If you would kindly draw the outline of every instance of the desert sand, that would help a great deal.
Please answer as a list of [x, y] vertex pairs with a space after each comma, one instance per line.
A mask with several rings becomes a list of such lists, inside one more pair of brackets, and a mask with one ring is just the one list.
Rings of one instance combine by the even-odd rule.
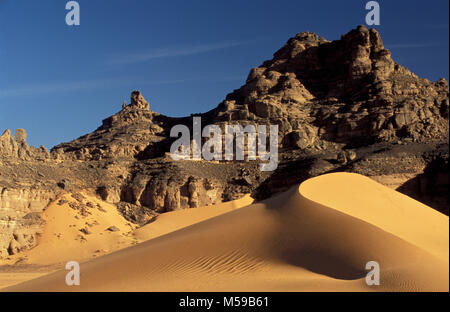
[[[62, 270], [1, 290], [8, 291], [449, 291], [449, 224], [448, 217], [412, 199], [363, 176], [349, 173], [333, 173], [310, 179], [284, 193], [263, 202], [245, 206], [250, 197], [241, 201], [242, 206], [229, 204], [214, 211], [214, 207], [169, 213], [138, 230], [121, 219], [116, 219], [110, 210], [109, 218], [99, 221], [99, 230], [87, 235], [82, 249], [76, 239], [63, 247], [53, 233], [69, 234], [70, 239], [79, 234], [68, 230], [67, 226], [74, 220], [64, 208], [57, 212], [46, 211], [51, 215], [62, 219], [46, 229], [38, 246], [26, 255], [30, 263], [80, 258], [89, 258], [96, 249], [112, 250], [116, 243], [126, 245], [133, 241], [148, 240], [130, 247], [81, 263], [81, 285], [69, 287], [65, 283], [66, 270]], [[378, 261], [381, 271], [379, 286], [367, 286], [365, 265], [370, 261]], [[104, 228], [113, 224], [122, 230], [104, 234]], [[62, 254], [46, 260], [46, 254]]]
[[[142, 227], [138, 227], [125, 220], [114, 205], [105, 202], [90, 194], [83, 193], [76, 196], [67, 194], [51, 203], [42, 215], [46, 223], [42, 232], [39, 236], [37, 246], [31, 249], [9, 257], [0, 268], [0, 289], [9, 286], [44, 275], [65, 267], [66, 262], [71, 261], [81, 262], [107, 254], [174, 231], [193, 224], [248, 205], [255, 200], [248, 195], [239, 199], [215, 205], [169, 212], [161, 215], [153, 222]], [[88, 213], [76, 208], [78, 201], [74, 198], [78, 198], [84, 203], [90, 203], [93, 208], [87, 209]], [[118, 228], [114, 232], [106, 230], [112, 226]]]

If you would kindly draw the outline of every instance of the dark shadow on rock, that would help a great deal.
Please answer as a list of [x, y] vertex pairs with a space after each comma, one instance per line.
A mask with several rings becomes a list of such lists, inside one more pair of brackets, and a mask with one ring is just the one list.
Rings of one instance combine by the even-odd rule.
[[438, 155], [428, 164], [423, 173], [409, 180], [399, 187], [396, 190], [415, 199], [449, 216], [449, 199], [448, 195], [449, 189], [449, 178], [448, 155]]

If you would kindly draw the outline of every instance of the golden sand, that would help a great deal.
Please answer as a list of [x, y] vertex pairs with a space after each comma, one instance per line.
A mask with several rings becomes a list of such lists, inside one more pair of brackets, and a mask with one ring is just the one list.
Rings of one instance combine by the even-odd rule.
[[[245, 206], [247, 198], [238, 203], [173, 212], [161, 216], [160, 220], [134, 231], [129, 225], [130, 232], [101, 233], [110, 223], [126, 230], [128, 225], [121, 216], [110, 211], [108, 219], [101, 219], [98, 233], [94, 231], [81, 248], [78, 242], [69, 241], [76, 235], [68, 225], [73, 222], [72, 216], [63, 211], [46, 211], [56, 219], [49, 219], [39, 245], [27, 254], [29, 263], [90, 258], [94, 249], [106, 248], [110, 251], [134, 240], [151, 239], [133, 246], [81, 263], [81, 285], [69, 287], [65, 283], [66, 269], [4, 289], [18, 291], [449, 291], [449, 224], [448, 217], [412, 199], [361, 175], [346, 173], [333, 173], [310, 179], [280, 195], [260, 203]], [[370, 261], [377, 261], [381, 267], [380, 286], [367, 286], [365, 264]], [[52, 236], [57, 231], [68, 237], [63, 246]], [[49, 254], [62, 253], [57, 256], [44, 256]]]

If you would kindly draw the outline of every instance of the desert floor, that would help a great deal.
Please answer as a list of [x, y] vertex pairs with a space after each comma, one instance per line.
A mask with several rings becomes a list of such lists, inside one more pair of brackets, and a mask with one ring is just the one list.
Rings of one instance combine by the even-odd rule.
[[[88, 213], [74, 209], [70, 204], [73, 199], [70, 194], [65, 195], [63, 204], [54, 201], [42, 215], [47, 222], [35, 248], [6, 260], [0, 268], [0, 288], [5, 291], [449, 291], [449, 222], [448, 217], [404, 195], [363, 176], [349, 173], [333, 173], [310, 179], [284, 193], [265, 201], [253, 204], [253, 199], [248, 196], [236, 201], [218, 205], [172, 212], [161, 215], [153, 222], [139, 228], [125, 220], [117, 211], [115, 207], [87, 194], [82, 196], [94, 206]], [[81, 285], [69, 287], [65, 283], [65, 262], [75, 260], [81, 262]], [[366, 264], [370, 261], [377, 261], [380, 266], [380, 286], [366, 285]], [[115, 231], [105, 230], [114, 225]]]

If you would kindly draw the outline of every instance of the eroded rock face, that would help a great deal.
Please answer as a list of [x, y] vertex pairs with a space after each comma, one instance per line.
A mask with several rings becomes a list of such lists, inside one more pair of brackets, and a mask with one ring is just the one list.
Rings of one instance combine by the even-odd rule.
[[0, 258], [9, 255], [15, 254], [19, 252], [33, 247], [36, 241], [35, 238], [42, 225], [42, 221], [38, 214], [43, 211], [53, 198], [54, 194], [50, 192], [46, 192], [38, 189], [10, 189], [0, 187]]
[[26, 131], [23, 129], [17, 129], [14, 137], [8, 128], [0, 137], [0, 157], [5, 159], [8, 158], [14, 158], [22, 160], [34, 160], [39, 159], [41, 160], [48, 159], [50, 156], [47, 150], [42, 146], [38, 149], [35, 148], [28, 145], [26, 141], [27, 135]]
[[17, 157], [18, 155], [18, 145], [15, 139], [11, 134], [11, 132], [8, 128], [0, 137], [0, 152], [3, 158], [4, 157]]
[[141, 91], [133, 91], [131, 94], [131, 106], [135, 106], [140, 109], [149, 110], [149, 104], [144, 98], [140, 92]]
[[221, 182], [213, 179], [194, 177], [196, 176], [186, 176], [172, 171], [164, 175], [156, 174], [138, 174], [134, 177], [122, 188], [121, 197], [122, 201], [148, 208], [159, 213], [189, 208], [193, 208], [215, 204], [222, 202], [222, 198], [223, 186]]
[[[6, 130], [0, 137], [0, 258], [17, 253], [23, 250], [33, 247], [35, 243], [35, 237], [42, 224], [39, 215], [51, 200], [53, 193], [42, 190], [38, 187], [34, 187], [25, 181], [26, 177], [21, 175], [20, 172], [10, 168], [9, 163], [12, 163], [19, 167], [24, 166], [29, 162], [44, 162], [50, 160], [50, 155], [44, 147], [37, 149], [28, 145], [26, 141], [27, 135], [25, 129], [17, 129], [14, 137], [10, 130]], [[2, 179], [8, 179], [7, 183]]]
[[423, 173], [418, 174], [403, 182], [397, 189], [399, 191], [438, 210], [447, 215], [449, 214], [449, 198], [448, 194], [449, 186], [449, 157], [448, 150], [436, 150], [427, 157], [426, 167], [424, 168]]
[[27, 135], [26, 131], [22, 129], [16, 129], [16, 136], [11, 135], [11, 130], [7, 129], [0, 137], [0, 158], [15, 158], [23, 160], [38, 159], [43, 160], [49, 158], [50, 156], [46, 149], [42, 146], [38, 149], [28, 145], [26, 141]]
[[[257, 123], [266, 122], [279, 125], [287, 146], [302, 149], [313, 148], [320, 149], [328, 144], [339, 143], [358, 145], [365, 145], [376, 142], [393, 142], [402, 141], [426, 143], [431, 142], [442, 142], [448, 139], [448, 82], [444, 79], [434, 82], [419, 78], [404, 67], [394, 62], [389, 51], [385, 49], [378, 33], [373, 29], [369, 30], [362, 25], [337, 40], [330, 42], [312, 33], [299, 33], [288, 41], [286, 45], [274, 54], [274, 58], [251, 70], [245, 85], [228, 95], [217, 111], [217, 120], [253, 120]], [[317, 139], [311, 144], [311, 127], [317, 134]]]

